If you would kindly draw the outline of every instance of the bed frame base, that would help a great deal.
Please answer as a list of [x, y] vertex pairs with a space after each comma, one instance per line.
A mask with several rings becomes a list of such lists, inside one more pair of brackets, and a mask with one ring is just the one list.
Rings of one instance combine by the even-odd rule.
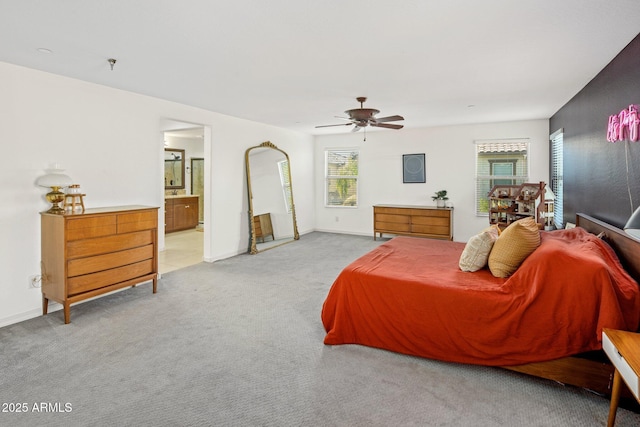
[[587, 389], [603, 395], [611, 395], [611, 391], [613, 379], [614, 369], [612, 364], [590, 360], [577, 357], [567, 357], [546, 362], [539, 362], [513, 366], [506, 366], [502, 368], [547, 379], [570, 385]]
[[[506, 366], [502, 368], [552, 380], [565, 384], [584, 388], [607, 396], [611, 395], [614, 368], [611, 363], [573, 356], [545, 362], [532, 363], [515, 366]], [[604, 233], [604, 239], [615, 251], [624, 267], [636, 281], [640, 283], [640, 241], [629, 236], [622, 230], [582, 213], [578, 213], [576, 220], [577, 225], [594, 234]], [[631, 393], [624, 387], [622, 393], [631, 398]]]

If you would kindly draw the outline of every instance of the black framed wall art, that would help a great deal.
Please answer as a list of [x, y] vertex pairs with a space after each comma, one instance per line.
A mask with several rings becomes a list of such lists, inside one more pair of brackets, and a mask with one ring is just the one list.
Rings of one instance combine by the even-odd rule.
[[425, 154], [424, 153], [420, 154], [403, 154], [403, 183], [426, 183], [425, 158]]

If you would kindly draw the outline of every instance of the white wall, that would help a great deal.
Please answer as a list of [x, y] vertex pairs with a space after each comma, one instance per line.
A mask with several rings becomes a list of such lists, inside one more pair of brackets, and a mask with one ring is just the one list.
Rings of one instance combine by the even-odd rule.
[[[548, 120], [535, 120], [486, 124], [449, 126], [368, 133], [364, 143], [362, 131], [337, 135], [317, 136], [315, 142], [315, 175], [316, 230], [324, 231], [373, 235], [373, 218], [372, 205], [379, 204], [434, 205], [430, 197], [437, 191], [444, 189], [448, 191], [449, 201], [454, 205], [454, 240], [464, 242], [488, 225], [488, 217], [475, 217], [474, 199], [475, 195], [475, 160], [474, 141], [484, 139], [530, 138], [530, 180], [534, 182], [543, 181], [548, 182]], [[324, 206], [324, 151], [331, 148], [359, 148], [359, 204], [357, 208]], [[402, 154], [426, 153], [426, 183], [403, 184], [402, 169]]]
[[[5, 195], [0, 211], [3, 236], [0, 248], [0, 267], [3, 273], [0, 283], [0, 327], [41, 314], [41, 292], [29, 288], [28, 277], [40, 273], [40, 212], [49, 208], [43, 196], [48, 190], [36, 186], [35, 181], [51, 163], [60, 163], [86, 194], [85, 205], [89, 207], [141, 204], [161, 207], [163, 202], [163, 131], [171, 129], [173, 121], [205, 126], [205, 155], [211, 160], [206, 167], [208, 195], [205, 211], [211, 223], [205, 232], [205, 258], [215, 260], [246, 252], [248, 247], [248, 224], [244, 153], [247, 148], [269, 140], [289, 154], [298, 226], [301, 234], [316, 230], [372, 235], [372, 205], [378, 203], [431, 204], [430, 196], [437, 190], [448, 189], [454, 207], [454, 240], [465, 241], [488, 223], [487, 219], [474, 217], [474, 139], [525, 138], [531, 139], [531, 181], [548, 180], [548, 120], [543, 120], [368, 133], [365, 143], [360, 132], [315, 137], [192, 107], [101, 86], [0, 62], [0, 130], [4, 159], [0, 174]], [[324, 149], [352, 147], [360, 149], [360, 204], [358, 208], [325, 208], [323, 197], [324, 171]], [[426, 184], [402, 184], [402, 154], [426, 153], [427, 180]]]
[[268, 140], [289, 153], [299, 229], [302, 234], [314, 229], [313, 173], [313, 138], [307, 135], [128, 92], [97, 85], [0, 62], [0, 137], [4, 159], [0, 173], [4, 196], [0, 209], [0, 216], [3, 233], [0, 249], [0, 296], [0, 327], [41, 314], [41, 292], [37, 289], [29, 289], [27, 277], [40, 273], [40, 212], [49, 208], [44, 196], [48, 190], [36, 186], [35, 181], [52, 162], [60, 163], [86, 194], [85, 204], [88, 208], [134, 204], [163, 206], [163, 135], [168, 119], [203, 125], [209, 142], [204, 145], [211, 161], [208, 170], [210, 196], [205, 209], [211, 219], [211, 226], [205, 232], [205, 256], [212, 261], [248, 251], [248, 225], [244, 153], [247, 148]]

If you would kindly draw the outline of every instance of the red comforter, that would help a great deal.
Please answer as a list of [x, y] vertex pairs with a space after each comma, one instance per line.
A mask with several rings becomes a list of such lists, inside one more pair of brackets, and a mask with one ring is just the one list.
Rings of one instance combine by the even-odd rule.
[[360, 344], [406, 354], [454, 362], [503, 366], [545, 361], [601, 348], [601, 332], [603, 327], [637, 331], [640, 320], [640, 295], [638, 284], [624, 271], [612, 249], [603, 241], [579, 228], [541, 233], [541, 244], [509, 279], [494, 278], [486, 268], [475, 273], [463, 272], [457, 266], [464, 243], [405, 237], [395, 237], [347, 266], [332, 285], [322, 309], [322, 320], [327, 333], [324, 344]]

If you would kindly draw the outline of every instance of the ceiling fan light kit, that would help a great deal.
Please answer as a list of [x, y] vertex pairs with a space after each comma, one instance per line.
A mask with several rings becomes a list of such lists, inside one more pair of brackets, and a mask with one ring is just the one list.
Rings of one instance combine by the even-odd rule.
[[403, 125], [394, 124], [389, 122], [404, 120], [403, 116], [396, 115], [380, 118], [376, 118], [376, 116], [380, 111], [376, 109], [368, 108], [364, 108], [363, 105], [367, 98], [365, 97], [358, 97], [357, 100], [360, 104], [360, 108], [346, 110], [345, 112], [348, 116], [348, 118], [342, 118], [350, 121], [346, 123], [316, 126], [316, 128], [332, 127], [337, 126], [354, 126], [352, 132], [358, 131], [362, 128], [366, 128], [368, 126], [392, 129], [397, 130], [403, 128]]

